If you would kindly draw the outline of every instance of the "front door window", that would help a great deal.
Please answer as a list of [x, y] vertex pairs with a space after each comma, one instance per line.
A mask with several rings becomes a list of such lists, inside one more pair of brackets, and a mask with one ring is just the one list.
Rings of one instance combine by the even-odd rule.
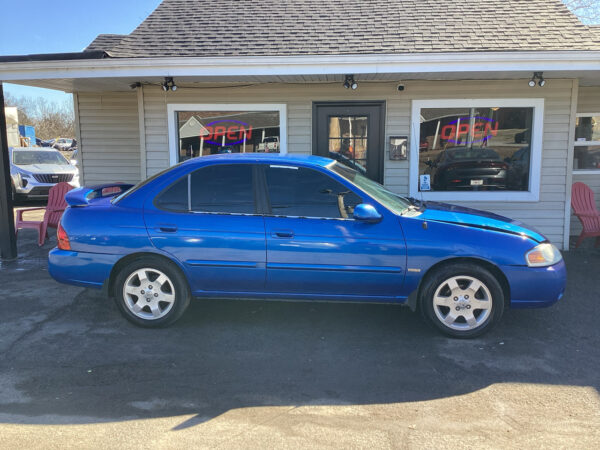
[[368, 124], [369, 118], [365, 116], [329, 116], [329, 152], [332, 158], [344, 163], [347, 165], [356, 169], [363, 174], [367, 172], [368, 131]]
[[383, 129], [385, 102], [358, 102], [356, 103], [315, 103], [313, 119], [313, 154], [334, 159], [377, 182], [383, 182], [383, 162], [384, 146]]

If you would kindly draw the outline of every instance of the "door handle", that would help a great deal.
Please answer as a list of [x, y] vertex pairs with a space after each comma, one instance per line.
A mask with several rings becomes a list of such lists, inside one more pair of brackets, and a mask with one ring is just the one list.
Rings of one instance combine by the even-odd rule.
[[281, 238], [292, 238], [294, 235], [293, 231], [289, 230], [277, 230], [272, 233], [272, 237]]
[[173, 233], [177, 231], [177, 226], [173, 224], [162, 224], [158, 226], [158, 229], [162, 232], [169, 233]]

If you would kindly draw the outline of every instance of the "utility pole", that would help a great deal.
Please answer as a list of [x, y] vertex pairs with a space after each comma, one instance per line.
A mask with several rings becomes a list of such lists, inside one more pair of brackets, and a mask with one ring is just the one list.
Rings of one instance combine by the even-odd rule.
[[8, 148], [7, 129], [4, 104], [3, 84], [0, 81], [0, 258], [6, 260], [17, 259], [17, 249], [15, 231], [10, 170], [10, 165]]

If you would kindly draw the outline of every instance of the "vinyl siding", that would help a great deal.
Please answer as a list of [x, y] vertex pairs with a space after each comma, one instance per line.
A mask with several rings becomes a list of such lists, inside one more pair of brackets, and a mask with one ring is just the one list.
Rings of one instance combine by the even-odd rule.
[[566, 176], [570, 166], [568, 162], [568, 136], [573, 80], [552, 80], [543, 88], [528, 88], [527, 80], [500, 81], [411, 81], [405, 82], [406, 90], [402, 92], [397, 91], [395, 82], [360, 83], [357, 91], [344, 90], [340, 83], [318, 84], [268, 84], [222, 89], [180, 87], [176, 92], [165, 93], [158, 87], [144, 88], [144, 101], [147, 171], [149, 176], [169, 166], [168, 144], [167, 103], [283, 103], [287, 104], [288, 128], [288, 153], [311, 153], [312, 131], [312, 101], [386, 100], [386, 120], [384, 183], [396, 193], [408, 194], [409, 178], [409, 161], [389, 161], [387, 143], [390, 135], [408, 135], [411, 139], [410, 124], [411, 100], [416, 99], [476, 98], [545, 98], [544, 131], [540, 198], [540, 202], [460, 202], [468, 206], [487, 210], [523, 221], [537, 228], [562, 248], [565, 218]]
[[[577, 106], [577, 113], [600, 113], [600, 87], [580, 87]], [[573, 183], [578, 182], [583, 182], [592, 188], [595, 194], [596, 202], [599, 209], [600, 209], [600, 170], [597, 174], [577, 174], [577, 172], [573, 172]], [[579, 235], [582, 229], [580, 222], [573, 214], [571, 220], [570, 235], [573, 236]]]
[[133, 183], [139, 181], [140, 175], [140, 152], [137, 96], [135, 92], [104, 92], [100, 93], [78, 93], [78, 104], [79, 132], [84, 184], [95, 184], [120, 181]]

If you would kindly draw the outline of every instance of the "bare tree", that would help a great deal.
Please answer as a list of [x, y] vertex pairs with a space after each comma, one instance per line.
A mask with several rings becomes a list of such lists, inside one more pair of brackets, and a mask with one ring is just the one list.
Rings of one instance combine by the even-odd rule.
[[67, 101], [63, 103], [53, 102], [47, 100], [42, 97], [34, 98], [22, 96], [18, 98], [5, 92], [5, 106], [12, 106], [17, 107], [19, 115], [19, 124], [35, 126], [36, 136], [42, 139], [49, 139], [59, 137], [74, 137], [75, 133], [73, 105]]
[[579, 17], [582, 22], [589, 25], [600, 24], [600, 0], [563, 0], [563, 2], [575, 15]]

